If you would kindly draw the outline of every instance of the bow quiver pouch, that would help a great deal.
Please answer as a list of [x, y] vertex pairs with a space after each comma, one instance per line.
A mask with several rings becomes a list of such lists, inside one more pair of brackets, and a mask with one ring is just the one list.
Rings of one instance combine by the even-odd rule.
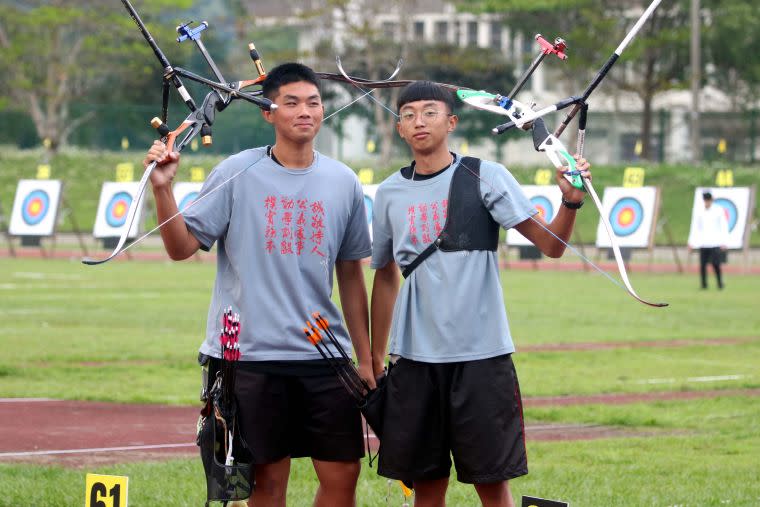
[[[251, 454], [246, 444], [240, 437], [236, 419], [236, 404], [233, 400], [230, 407], [221, 406], [221, 378], [217, 378], [218, 366], [216, 361], [209, 357], [208, 378], [216, 380], [210, 390], [204, 392], [206, 399], [198, 422], [197, 441], [206, 477], [207, 489], [206, 507], [213, 501], [225, 502], [248, 499], [253, 488], [253, 470], [251, 464]], [[226, 465], [226, 446], [229, 432], [227, 425], [229, 420], [233, 426], [233, 450], [234, 464]]]
[[386, 376], [383, 376], [378, 382], [376, 388], [368, 392], [358, 406], [366, 421], [372, 429], [378, 439], [382, 439], [383, 426], [383, 422], [386, 394]]

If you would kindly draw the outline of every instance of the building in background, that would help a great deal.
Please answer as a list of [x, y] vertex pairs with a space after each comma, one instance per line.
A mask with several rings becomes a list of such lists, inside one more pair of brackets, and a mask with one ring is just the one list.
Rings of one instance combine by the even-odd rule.
[[[458, 11], [453, 3], [440, 0], [347, 0], [341, 1], [313, 0], [241, 0], [242, 8], [256, 26], [272, 28], [287, 26], [295, 30], [298, 53], [304, 62], [324, 71], [336, 71], [329, 61], [315, 59], [315, 48], [329, 42], [338, 56], [348, 44], [357, 42], [350, 31], [363, 24], [387, 40], [404, 40], [411, 44], [444, 44], [494, 49], [496, 55], [516, 65], [514, 81], [530, 63], [538, 52], [533, 33], [514, 31], [505, 25], [501, 16], [493, 13], [477, 14]], [[638, 160], [641, 150], [642, 102], [634, 93], [620, 91], [608, 80], [592, 95], [586, 144], [588, 153], [593, 153], [595, 163], [602, 164]], [[690, 154], [690, 124], [691, 96], [689, 90], [672, 90], [659, 93], [654, 97], [651, 142], [652, 159], [671, 162], [688, 161]], [[318, 149], [343, 160], [373, 159], [374, 125], [360, 116], [347, 114], [349, 109], [326, 123], [318, 139]], [[560, 62], [547, 60], [535, 73], [517, 98], [524, 103], [536, 102], [542, 107], [580, 92], [588, 83], [572, 81], [562, 74]], [[702, 136], [703, 150], [711, 150], [737, 129], [736, 116], [725, 113], [733, 110], [730, 98], [716, 88], [707, 86], [701, 90]], [[507, 165], [545, 163], [544, 155], [534, 151], [528, 135], [502, 144], [486, 135], [476, 143], [468, 141], [470, 154], [498, 160]], [[334, 85], [341, 100], [334, 100], [334, 109], [358, 96], [357, 90], [345, 85]], [[736, 141], [743, 153], [757, 153], [755, 139]], [[619, 75], [633, 71], [624, 56], [611, 73]], [[572, 125], [561, 139], [570, 147], [574, 146], [575, 136]], [[547, 117], [547, 125], [556, 125], [562, 117], [563, 112]], [[503, 123], [507, 117], [493, 116], [493, 125]], [[457, 84], [467, 85], [467, 75], [463, 74]], [[742, 126], [746, 132], [760, 131], [760, 128]], [[591, 69], [603, 64], [599, 62], [588, 62]], [[750, 114], [748, 122], [760, 121]], [[558, 34], [543, 34], [550, 40]], [[568, 51], [572, 59], [572, 40]], [[487, 90], [505, 93], [510, 90]], [[461, 145], [455, 138], [454, 147]], [[404, 69], [398, 78], [404, 78]]]

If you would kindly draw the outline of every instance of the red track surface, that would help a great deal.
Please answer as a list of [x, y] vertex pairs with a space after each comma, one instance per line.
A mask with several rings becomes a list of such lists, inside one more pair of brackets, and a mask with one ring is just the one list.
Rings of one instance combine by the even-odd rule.
[[[149, 461], [179, 457], [198, 456], [198, 451], [195, 445], [195, 427], [198, 415], [198, 408], [87, 402], [82, 401], [5, 399], [0, 401], [0, 421], [4, 421], [0, 433], [0, 462], [22, 462], [79, 467], [138, 461]], [[532, 397], [523, 399], [526, 407], [561, 406], [580, 404], [621, 404], [654, 401], [711, 398], [722, 396], [760, 396], [760, 389], [730, 390], [550, 397]], [[618, 437], [645, 436], [645, 433], [607, 427], [565, 424], [541, 424], [526, 426], [527, 439], [535, 441], [579, 440]]]

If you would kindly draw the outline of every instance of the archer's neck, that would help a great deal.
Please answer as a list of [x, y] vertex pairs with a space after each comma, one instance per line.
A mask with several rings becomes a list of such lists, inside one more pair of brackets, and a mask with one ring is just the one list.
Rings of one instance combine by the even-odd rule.
[[452, 157], [448, 145], [445, 143], [433, 151], [424, 153], [418, 152], [414, 152], [415, 172], [419, 174], [431, 174], [441, 170], [443, 168], [452, 163]]
[[301, 143], [293, 142], [287, 139], [278, 138], [272, 149], [275, 156], [281, 165], [289, 169], [302, 169], [310, 167], [314, 160], [314, 145], [313, 141], [306, 143]]

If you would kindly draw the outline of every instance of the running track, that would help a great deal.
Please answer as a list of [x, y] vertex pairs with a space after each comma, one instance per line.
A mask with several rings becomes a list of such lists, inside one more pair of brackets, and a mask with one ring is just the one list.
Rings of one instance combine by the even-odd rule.
[[[138, 461], [148, 461], [178, 457], [198, 456], [195, 442], [195, 427], [198, 415], [198, 408], [38, 399], [0, 399], [0, 420], [4, 422], [0, 435], [0, 462], [22, 462], [79, 467]], [[524, 399], [525, 407], [562, 406], [584, 404], [618, 404], [673, 400], [708, 398], [736, 395], [748, 397], [760, 397], [760, 389], [671, 392], [551, 397], [529, 397]], [[646, 436], [646, 433], [607, 427], [584, 425], [528, 424], [526, 428], [527, 439], [534, 441], [582, 440], [615, 437]], [[374, 435], [370, 435], [371, 442], [377, 443]]]

